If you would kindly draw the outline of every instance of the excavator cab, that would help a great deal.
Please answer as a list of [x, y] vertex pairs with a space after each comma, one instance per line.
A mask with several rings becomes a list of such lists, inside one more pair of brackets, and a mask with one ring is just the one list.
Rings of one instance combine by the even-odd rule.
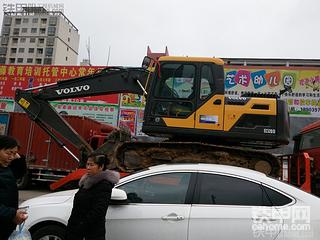
[[285, 102], [273, 96], [264, 95], [263, 96], [231, 98], [224, 95], [224, 76], [223, 61], [219, 59], [215, 58], [173, 57], [169, 56], [159, 57], [159, 62], [156, 66], [151, 83], [147, 87], [148, 96], [145, 111], [144, 124], [142, 130], [149, 135], [165, 137], [172, 139], [187, 141], [193, 141], [197, 140], [214, 142], [246, 145], [247, 144], [265, 148], [288, 143], [289, 137], [289, 132], [288, 113]]

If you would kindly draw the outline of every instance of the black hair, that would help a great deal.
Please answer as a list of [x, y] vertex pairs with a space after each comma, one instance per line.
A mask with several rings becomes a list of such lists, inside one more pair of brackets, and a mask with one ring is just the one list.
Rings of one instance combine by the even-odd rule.
[[88, 155], [88, 158], [91, 158], [95, 164], [96, 163], [99, 167], [103, 167], [103, 170], [105, 170], [110, 161], [109, 158], [108, 158], [104, 155], [100, 153], [92, 153]]
[[15, 147], [19, 147], [19, 145], [17, 141], [17, 140], [12, 137], [4, 135], [0, 135], [0, 150], [5, 149], [10, 149]]

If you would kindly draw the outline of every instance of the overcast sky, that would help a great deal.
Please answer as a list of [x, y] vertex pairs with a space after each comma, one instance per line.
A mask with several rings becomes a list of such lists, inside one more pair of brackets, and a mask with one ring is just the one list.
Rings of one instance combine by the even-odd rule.
[[[64, 3], [64, 13], [79, 30], [80, 40], [78, 62], [88, 57], [86, 45], [90, 37], [91, 61], [93, 65], [107, 65], [109, 47], [110, 55], [109, 65], [140, 66], [142, 60], [146, 53], [148, 44], [153, 52], [163, 52], [168, 45], [169, 55], [190, 56], [203, 56], [257, 58], [297, 58], [320, 59], [320, 0], [167, 0], [154, 1], [150, 0], [92, 0], [88, 1], [78, 0], [35, 0], [31, 1], [25, 0], [17, 1], [1, 0], [1, 3]], [[1, 5], [0, 19], [2, 24], [3, 14]]]

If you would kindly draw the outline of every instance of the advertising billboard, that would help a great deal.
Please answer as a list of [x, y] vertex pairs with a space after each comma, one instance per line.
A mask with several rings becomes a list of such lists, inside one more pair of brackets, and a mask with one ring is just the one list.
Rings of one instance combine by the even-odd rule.
[[228, 96], [240, 96], [246, 92], [269, 93], [274, 93], [279, 94], [280, 90], [287, 88], [292, 89], [284, 94], [280, 97], [286, 100], [289, 108], [289, 112], [291, 116], [312, 117], [320, 117], [320, 69], [312, 67], [253, 67], [247, 66], [235, 67], [227, 66], [225, 69], [225, 91]]

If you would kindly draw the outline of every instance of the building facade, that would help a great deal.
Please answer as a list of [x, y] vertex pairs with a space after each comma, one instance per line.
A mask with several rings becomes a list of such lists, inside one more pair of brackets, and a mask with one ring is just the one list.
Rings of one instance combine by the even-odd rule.
[[77, 65], [78, 52], [80, 35], [79, 36], [78, 30], [62, 12], [48, 11], [42, 7], [24, 7], [22, 11], [16, 12], [4, 12], [4, 15], [2, 24], [0, 48], [0, 64], [34, 65]]

